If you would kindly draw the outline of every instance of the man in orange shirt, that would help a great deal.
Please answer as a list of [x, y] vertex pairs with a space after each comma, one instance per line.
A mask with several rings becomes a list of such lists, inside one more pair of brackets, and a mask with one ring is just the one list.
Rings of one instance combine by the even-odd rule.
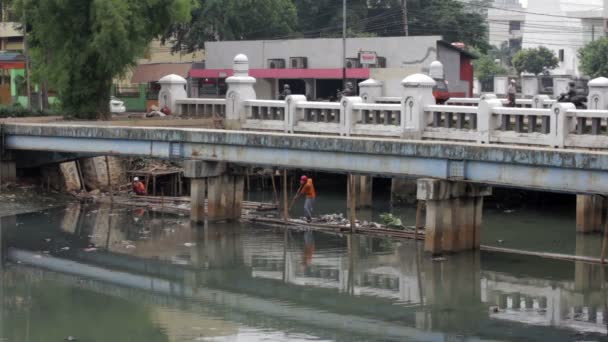
[[132, 187], [133, 191], [139, 196], [145, 196], [147, 195], [147, 191], [145, 185], [140, 181], [138, 177], [135, 177], [133, 182]]
[[316, 192], [314, 187], [312, 178], [308, 178], [307, 176], [302, 176], [300, 182], [302, 186], [300, 193], [298, 193], [297, 198], [301, 195], [305, 195], [306, 197], [304, 205], [304, 209], [307, 221], [309, 224], [312, 220], [312, 216], [314, 203], [316, 196]]

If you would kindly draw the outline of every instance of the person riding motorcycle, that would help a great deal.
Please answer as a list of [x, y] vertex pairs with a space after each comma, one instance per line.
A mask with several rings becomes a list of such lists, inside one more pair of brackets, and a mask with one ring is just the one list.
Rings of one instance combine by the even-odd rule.
[[566, 93], [562, 93], [558, 99], [558, 102], [565, 103], [573, 103], [577, 109], [587, 109], [586, 101], [587, 103], [587, 97], [582, 94], [579, 94], [576, 89], [576, 84], [574, 81], [570, 81], [568, 85], [568, 90]]

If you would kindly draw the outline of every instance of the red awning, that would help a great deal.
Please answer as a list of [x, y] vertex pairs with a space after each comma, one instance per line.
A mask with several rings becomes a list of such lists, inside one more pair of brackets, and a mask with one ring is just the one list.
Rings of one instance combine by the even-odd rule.
[[[249, 73], [252, 77], [263, 79], [342, 79], [342, 69], [338, 68], [334, 69], [251, 69]], [[189, 75], [192, 78], [225, 78], [233, 75], [233, 71], [229, 69], [191, 69]], [[346, 77], [350, 79], [367, 79], [370, 75], [370, 69], [362, 68], [358, 69], [346, 69]]]
[[25, 69], [25, 62], [0, 62], [0, 69], [8, 70], [13, 69]]

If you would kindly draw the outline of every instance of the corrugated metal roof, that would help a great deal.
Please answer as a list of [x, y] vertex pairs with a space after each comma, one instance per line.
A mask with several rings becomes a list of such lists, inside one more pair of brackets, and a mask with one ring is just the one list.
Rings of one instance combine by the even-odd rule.
[[134, 72], [131, 81], [132, 84], [156, 82], [163, 77], [170, 74], [175, 74], [187, 78], [193, 63], [158, 63], [156, 64], [142, 64], [137, 67]]

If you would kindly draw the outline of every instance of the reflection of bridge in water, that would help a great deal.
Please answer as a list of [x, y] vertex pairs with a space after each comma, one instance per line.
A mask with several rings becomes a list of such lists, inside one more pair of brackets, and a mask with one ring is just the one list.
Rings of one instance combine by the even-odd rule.
[[[319, 327], [323, 329], [345, 328], [362, 335], [385, 332], [396, 337], [416, 337], [435, 338], [431, 331], [447, 331], [448, 335], [471, 331], [490, 336], [504, 333], [496, 330], [497, 325], [512, 334], [513, 324], [526, 323], [517, 327], [523, 337], [562, 337], [571, 333], [547, 328], [566, 328], [585, 332], [606, 333], [605, 295], [601, 288], [600, 268], [595, 266], [530, 259], [512, 265], [510, 259], [497, 256], [481, 265], [479, 253], [451, 256], [444, 262], [434, 262], [427, 258], [422, 258], [412, 242], [397, 242], [353, 236], [345, 238], [310, 232], [277, 232], [272, 230], [242, 229], [224, 225], [209, 226], [198, 231], [182, 225], [181, 218], [137, 216], [135, 221], [132, 211], [123, 211], [113, 217], [105, 208], [82, 215], [79, 208], [66, 210], [60, 225], [63, 232], [105, 242], [109, 253], [72, 253], [71, 260], [28, 257], [30, 264], [50, 270], [89, 278], [123, 287], [143, 289], [165, 295], [198, 299], [208, 302]], [[564, 269], [555, 280], [542, 272], [547, 263], [552, 267]], [[136, 248], [125, 248], [124, 240], [128, 240]], [[488, 306], [496, 306], [498, 310], [488, 310]], [[486, 324], [488, 320], [495, 321], [492, 325]], [[41, 263], [53, 259], [51, 264]], [[518, 337], [504, 335], [509, 339]]]

